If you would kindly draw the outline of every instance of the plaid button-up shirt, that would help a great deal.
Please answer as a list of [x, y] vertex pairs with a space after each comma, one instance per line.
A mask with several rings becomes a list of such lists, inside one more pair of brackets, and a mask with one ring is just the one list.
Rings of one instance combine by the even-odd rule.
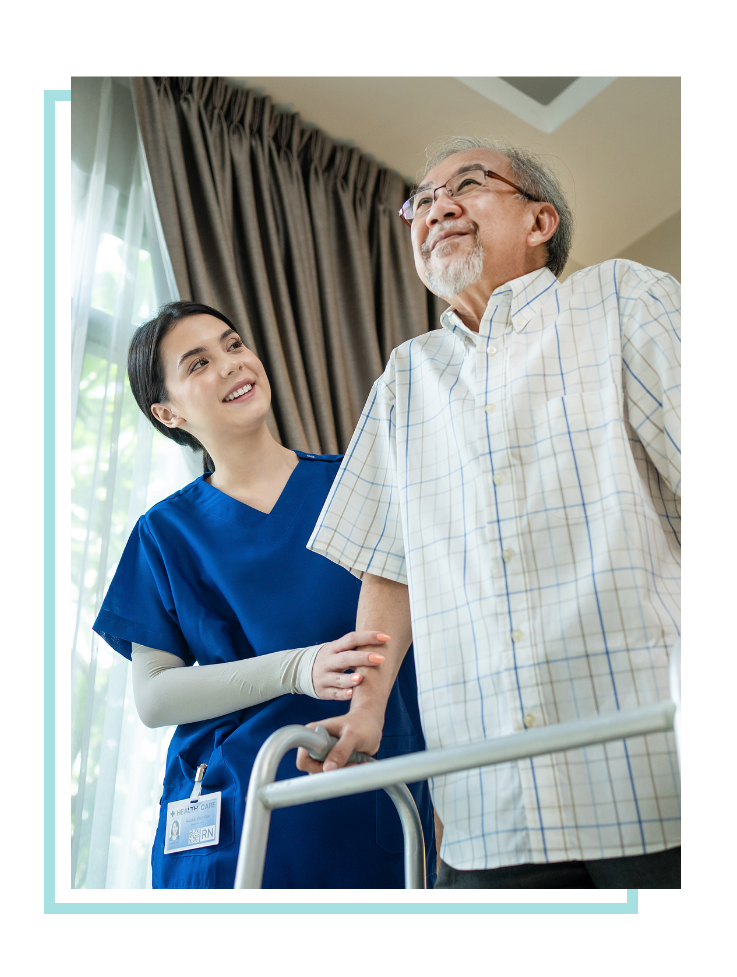
[[[408, 583], [422, 720], [428, 749], [457, 745], [668, 699], [668, 656], [679, 634], [680, 480], [679, 419], [679, 285], [672, 277], [632, 262], [615, 260], [574, 273], [563, 285], [545, 268], [509, 282], [494, 291], [477, 334], [467, 329], [451, 309], [442, 314], [442, 327], [397, 347], [371, 394], [310, 542], [309, 547], [346, 567]], [[432, 797], [444, 826], [442, 858], [457, 869], [650, 853], [679, 845], [678, 774], [672, 734], [657, 734], [435, 778]]]

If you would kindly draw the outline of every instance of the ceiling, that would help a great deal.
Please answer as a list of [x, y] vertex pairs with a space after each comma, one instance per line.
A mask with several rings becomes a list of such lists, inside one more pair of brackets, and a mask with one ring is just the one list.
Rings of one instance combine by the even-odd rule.
[[522, 77], [509, 78], [495, 77], [458, 77], [454, 80], [460, 81], [484, 96], [498, 107], [505, 109], [518, 118], [545, 133], [552, 133], [616, 79], [612, 77], [581, 77], [571, 78], [549, 77], [526, 78]]
[[501, 77], [506, 82], [543, 105], [547, 105], [573, 83], [579, 79], [575, 77], [559, 77], [555, 78], [545, 77]]
[[[300, 113], [304, 121], [322, 128], [334, 139], [349, 142], [414, 183], [422, 170], [426, 147], [449, 135], [466, 134], [501, 138], [544, 154], [561, 179], [577, 218], [571, 265], [586, 266], [621, 254], [642, 239], [653, 240], [659, 227], [680, 212], [680, 77], [623, 77], [601, 80], [606, 85], [551, 132], [547, 133], [468, 85], [471, 79], [428, 77], [250, 77], [226, 79], [270, 95], [276, 104]], [[506, 78], [484, 90], [509, 89], [542, 112], [552, 111], [588, 80], [579, 78], [552, 79]], [[514, 97], [505, 104], [515, 106]]]

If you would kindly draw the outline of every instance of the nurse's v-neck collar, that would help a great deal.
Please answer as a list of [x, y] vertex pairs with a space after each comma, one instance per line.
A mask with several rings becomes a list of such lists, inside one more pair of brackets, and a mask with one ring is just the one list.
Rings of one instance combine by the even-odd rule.
[[304, 479], [308, 466], [303, 460], [314, 456], [295, 450], [298, 460], [278, 498], [270, 512], [266, 513], [226, 494], [206, 481], [206, 473], [191, 484], [191, 491], [186, 494], [186, 500], [215, 517], [243, 527], [260, 535], [277, 538], [285, 532], [297, 516], [306, 498]]

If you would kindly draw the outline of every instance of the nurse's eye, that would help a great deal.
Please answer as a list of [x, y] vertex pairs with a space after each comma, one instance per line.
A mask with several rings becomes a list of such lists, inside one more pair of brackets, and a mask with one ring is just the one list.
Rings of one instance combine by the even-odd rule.
[[207, 365], [207, 360], [201, 358], [197, 360], [192, 363], [189, 372], [190, 374], [200, 367], [200, 365]]
[[229, 351], [240, 349], [244, 346], [243, 342], [239, 339], [237, 339], [232, 342], [232, 344], [228, 347]]

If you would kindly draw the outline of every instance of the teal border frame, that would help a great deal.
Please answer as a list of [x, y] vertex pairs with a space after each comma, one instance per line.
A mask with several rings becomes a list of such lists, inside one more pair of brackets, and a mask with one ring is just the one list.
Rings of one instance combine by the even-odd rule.
[[69, 595], [71, 588], [69, 541], [71, 491], [66, 473], [71, 451], [70, 417], [63, 405], [70, 403], [71, 352], [69, 344], [71, 260], [71, 91], [44, 91], [44, 390], [50, 404], [59, 404], [45, 413], [44, 440], [44, 727], [45, 764], [44, 769], [44, 913], [49, 914], [153, 914], [182, 915], [203, 914], [306, 915], [316, 908], [321, 915], [329, 912], [341, 915], [360, 913], [396, 915], [562, 914], [609, 915], [638, 913], [638, 889], [628, 889], [626, 903], [569, 903], [557, 905], [546, 903], [440, 903], [436, 905], [385, 902], [293, 903], [254, 905], [179, 903], [55, 903], [55, 889], [71, 888], [71, 857], [68, 815], [69, 763], [68, 737], [71, 726], [71, 669], [68, 642], [69, 631], [60, 623], [69, 620]]
[[72, 306], [70, 289], [72, 257], [71, 232], [72, 137], [71, 133], [72, 91], [48, 90], [44, 92], [44, 244], [43, 248], [44, 288], [44, 396], [47, 407], [44, 411], [44, 561], [43, 569], [44, 653], [44, 900], [46, 913], [54, 899], [54, 889], [71, 886], [71, 854], [69, 830], [69, 739], [71, 727], [71, 663], [69, 649], [69, 628], [62, 623], [70, 620], [69, 595], [71, 591], [70, 539], [71, 485], [67, 474], [72, 443], [69, 416], [71, 365], [70, 327]]
[[186, 903], [56, 903], [52, 897], [46, 899], [45, 913], [70, 914], [219, 914], [312, 914], [324, 916], [329, 914], [394, 915], [442, 914], [448, 915], [495, 914], [515, 915], [536, 914], [563, 914], [568, 915], [599, 914], [638, 914], [638, 889], [628, 890], [627, 903], [600, 903], [596, 904], [578, 903], [563, 904], [549, 903], [438, 903], [434, 904], [412, 903], [279, 903], [257, 904], [204, 903], [194, 904]]

